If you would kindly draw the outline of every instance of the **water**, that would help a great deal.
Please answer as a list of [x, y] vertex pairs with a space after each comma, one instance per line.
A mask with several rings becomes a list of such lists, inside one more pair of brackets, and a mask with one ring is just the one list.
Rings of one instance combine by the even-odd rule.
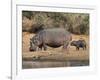
[[72, 61], [74, 60], [68, 61], [52, 61], [46, 60], [48, 61], [23, 61], [22, 65], [23, 69], [27, 69], [38, 68], [47, 68], [60, 67], [71, 67], [84, 66], [89, 66], [89, 61], [87, 60], [78, 60], [74, 61], [76, 60]]

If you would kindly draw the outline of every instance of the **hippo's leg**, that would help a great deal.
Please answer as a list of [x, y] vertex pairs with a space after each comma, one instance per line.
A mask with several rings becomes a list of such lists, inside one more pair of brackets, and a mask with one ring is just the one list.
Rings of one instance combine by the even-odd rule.
[[43, 48], [43, 44], [39, 45], [39, 49], [41, 52]]
[[40, 47], [39, 46], [38, 51], [41, 51], [43, 49]]
[[44, 50], [47, 50], [47, 47], [44, 43], [43, 46]]
[[83, 46], [83, 50], [85, 50], [85, 46]]
[[78, 50], [78, 47], [76, 45], [76, 50]]
[[85, 44], [85, 51], [87, 47], [86, 46]]
[[84, 45], [83, 48], [83, 50], [86, 50], [86, 45]]
[[42, 50], [42, 46], [39, 46], [39, 50], [41, 51]]
[[80, 47], [76, 46], [76, 50], [79, 50], [79, 48]]
[[[63, 49], [64, 53], [70, 54], [69, 53], [69, 46], [68, 48], [69, 42], [67, 42], [63, 44]], [[66, 50], [67, 50], [67, 51], [66, 52]]]
[[78, 49], [79, 51], [79, 46]]
[[40, 50], [42, 50], [42, 47], [40, 47]]
[[67, 49], [67, 48], [69, 44], [68, 42], [64, 42], [63, 49]]

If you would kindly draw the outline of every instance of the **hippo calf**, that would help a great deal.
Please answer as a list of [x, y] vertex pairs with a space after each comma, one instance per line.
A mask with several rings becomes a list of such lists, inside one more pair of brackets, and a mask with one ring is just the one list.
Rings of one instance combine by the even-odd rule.
[[55, 48], [62, 46], [63, 46], [64, 50], [65, 48], [66, 50], [69, 43], [72, 39], [72, 37], [70, 33], [64, 29], [62, 28], [53, 28], [51, 29], [45, 29], [38, 32], [35, 36], [30, 39], [30, 51], [38, 51], [36, 50], [41, 49], [41, 51], [43, 47], [44, 50], [47, 50], [47, 46], [49, 46]]
[[86, 50], [86, 41], [84, 40], [80, 40], [76, 41], [73, 41], [71, 42], [71, 46], [75, 46], [77, 51], [78, 50], [80, 49], [78, 48], [83, 48], [83, 50]]

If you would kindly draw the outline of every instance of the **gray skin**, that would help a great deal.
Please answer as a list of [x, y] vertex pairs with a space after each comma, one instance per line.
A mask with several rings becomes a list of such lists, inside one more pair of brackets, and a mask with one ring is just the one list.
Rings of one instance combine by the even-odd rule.
[[71, 46], [75, 46], [77, 51], [78, 50], [80, 50], [78, 49], [83, 48], [83, 50], [86, 50], [86, 41], [84, 40], [80, 40], [76, 41], [73, 41], [71, 42]]
[[65, 48], [66, 50], [69, 43], [72, 39], [72, 37], [70, 33], [64, 29], [62, 28], [54, 28], [52, 29], [46, 29], [42, 30], [35, 35], [35, 36], [30, 39], [30, 51], [38, 51], [36, 50], [41, 49], [41, 51], [43, 47], [44, 50], [47, 50], [47, 46], [55, 48], [62, 46], [63, 46], [64, 50]]

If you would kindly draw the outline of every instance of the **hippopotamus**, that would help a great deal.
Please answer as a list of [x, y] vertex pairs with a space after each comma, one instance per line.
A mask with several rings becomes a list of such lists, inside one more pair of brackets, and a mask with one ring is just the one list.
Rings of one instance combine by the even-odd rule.
[[54, 48], [56, 48], [62, 46], [63, 46], [64, 50], [65, 48], [66, 50], [69, 43], [72, 39], [71, 33], [62, 28], [55, 28], [51, 29], [46, 29], [39, 31], [36, 35], [31, 38], [30, 39], [30, 51], [37, 51], [39, 49], [43, 50], [41, 49], [44, 48], [42, 49], [47, 50], [47, 46]]
[[71, 46], [75, 46], [77, 51], [78, 50], [80, 49], [78, 48], [83, 48], [83, 50], [86, 50], [86, 41], [81, 39], [80, 40], [74, 41], [71, 42]]

